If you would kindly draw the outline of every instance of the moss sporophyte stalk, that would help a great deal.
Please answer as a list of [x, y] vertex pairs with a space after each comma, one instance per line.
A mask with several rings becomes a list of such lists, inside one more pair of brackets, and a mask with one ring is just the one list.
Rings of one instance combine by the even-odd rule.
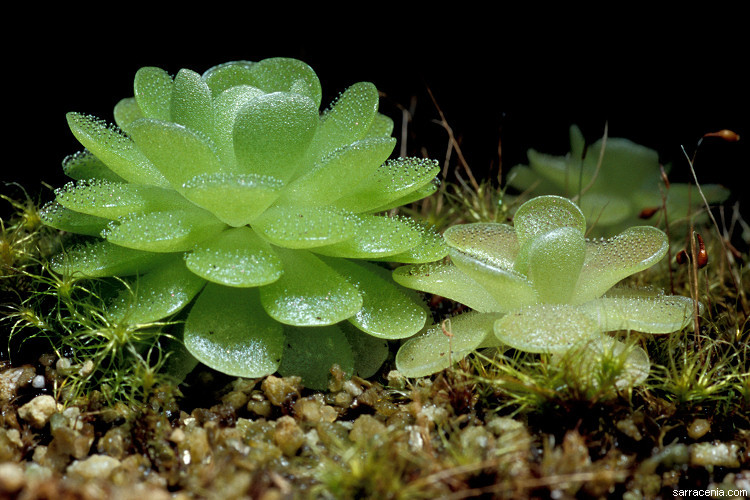
[[650, 267], [666, 255], [668, 243], [666, 235], [659, 229], [649, 226], [632, 227], [609, 239], [585, 239], [586, 220], [581, 210], [567, 198], [547, 195], [531, 199], [519, 207], [514, 217], [514, 226], [497, 223], [477, 223], [452, 226], [444, 234], [452, 261], [400, 267], [394, 271], [394, 279], [403, 285], [453, 299], [475, 310], [450, 319], [450, 329], [438, 324], [405, 342], [396, 356], [396, 367], [407, 376], [424, 376], [440, 371], [480, 347], [508, 347], [528, 352], [549, 353], [554, 357], [564, 355], [574, 348], [586, 351], [581, 368], [582, 376], [595, 365], [595, 360], [614, 355], [626, 356], [624, 368], [617, 385], [626, 386], [642, 382], [648, 375], [650, 363], [647, 353], [639, 347], [626, 345], [604, 332], [627, 330], [663, 334], [680, 330], [692, 322], [693, 302], [688, 297], [667, 295], [653, 289], [616, 286], [623, 278]]
[[424, 327], [428, 313], [417, 294], [392, 282], [391, 275], [376, 262], [421, 263], [442, 259], [448, 252], [440, 235], [406, 217], [384, 215], [388, 210], [420, 199], [436, 191], [438, 166], [434, 161], [410, 158], [389, 159], [395, 145], [392, 120], [378, 112], [379, 93], [371, 82], [355, 83], [321, 114], [322, 87], [314, 71], [302, 61], [274, 57], [257, 62], [238, 61], [219, 65], [201, 74], [182, 68], [174, 78], [161, 68], [144, 67], [135, 74], [134, 97], [123, 98], [114, 109], [115, 126], [87, 114], [68, 113], [69, 128], [85, 149], [63, 161], [64, 172], [74, 180], [56, 191], [56, 199], [43, 208], [43, 221], [51, 227], [92, 237], [66, 249], [51, 262], [55, 272], [79, 278], [126, 277], [128, 284], [108, 302], [107, 314], [112, 322], [136, 325], [161, 320], [189, 307], [184, 323], [183, 343], [195, 359], [217, 370], [234, 376], [257, 377], [276, 372], [301, 376], [308, 387], [325, 388], [331, 364], [337, 363], [347, 373], [368, 377], [380, 367], [388, 353], [387, 340], [412, 336]]

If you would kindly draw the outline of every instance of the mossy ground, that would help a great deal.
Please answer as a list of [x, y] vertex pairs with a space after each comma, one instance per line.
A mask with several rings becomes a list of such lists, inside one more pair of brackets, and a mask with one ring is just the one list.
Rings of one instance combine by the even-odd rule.
[[[739, 235], [739, 213], [695, 228], [706, 244], [710, 264], [698, 269], [698, 246], [676, 236], [688, 226], [674, 221], [671, 259], [631, 279], [699, 299], [707, 306], [693, 328], [667, 336], [627, 336], [648, 350], [653, 366], [646, 384], [623, 392], [613, 388], [619, 360], [604, 361], [596, 377], [581, 380], [574, 368], [582, 361], [573, 354], [561, 364], [551, 364], [546, 357], [513, 352], [478, 354], [429, 379], [407, 380], [392, 371], [392, 359], [372, 380], [345, 380], [335, 368], [329, 392], [308, 391], [294, 378], [233, 379], [200, 367], [179, 387], [157, 371], [166, 362], [164, 344], [147, 350], [153, 339], [171, 330], [169, 324], [146, 325], [123, 332], [100, 314], [107, 283], [64, 282], [45, 271], [43, 264], [59, 245], [60, 235], [43, 227], [35, 215], [38, 203], [13, 185], [5, 190], [12, 215], [3, 219], [1, 247], [4, 359], [0, 365], [0, 497], [37, 498], [528, 498], [671, 498], [674, 490], [750, 490], [750, 338], [747, 249]], [[496, 183], [474, 178], [450, 132], [447, 171], [454, 172], [437, 195], [408, 211], [441, 227], [460, 222], [507, 219], [510, 209]], [[461, 307], [437, 297], [427, 297], [437, 321]], [[681, 266], [675, 257], [683, 247], [689, 258]], [[39, 396], [52, 396], [53, 406], [42, 406]]]

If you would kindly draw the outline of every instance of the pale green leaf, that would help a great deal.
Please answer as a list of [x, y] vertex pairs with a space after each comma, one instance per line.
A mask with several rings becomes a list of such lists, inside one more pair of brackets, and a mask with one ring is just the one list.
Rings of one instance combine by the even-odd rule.
[[394, 160], [389, 160], [378, 168], [370, 177], [360, 183], [353, 193], [336, 201], [335, 205], [352, 211], [356, 213], [367, 212], [392, 203], [431, 183], [440, 169], [436, 161], [427, 159], [411, 158], [399, 158]]
[[175, 255], [148, 273], [141, 275], [129, 284], [108, 306], [108, 314], [117, 321], [124, 321], [130, 324], [137, 324], [153, 322], [168, 317], [184, 308], [198, 293], [206, 283], [203, 279], [194, 274], [187, 269], [181, 256]]
[[442, 259], [448, 254], [448, 249], [442, 236], [431, 227], [418, 227], [421, 235], [421, 239], [419, 243], [410, 249], [402, 252], [378, 258], [370, 257], [370, 260], [404, 263], [424, 263], [437, 261]]
[[444, 238], [447, 245], [460, 251], [464, 254], [475, 259], [483, 261], [498, 269], [513, 270], [519, 247], [514, 227], [505, 224], [493, 223], [475, 223], [471, 224], [454, 225], [444, 231]]
[[504, 310], [497, 300], [479, 284], [452, 264], [445, 264], [437, 262], [434, 263], [399, 267], [392, 272], [394, 281], [404, 286], [454, 300], [480, 312], [490, 312]]
[[320, 154], [324, 155], [339, 148], [350, 144], [363, 138], [370, 128], [377, 113], [379, 98], [377, 89], [371, 82], [359, 82], [349, 87], [320, 118], [320, 122], [311, 148], [316, 156]]
[[586, 257], [573, 298], [571, 303], [582, 303], [599, 297], [618, 282], [626, 277], [650, 267], [663, 258], [667, 251], [668, 242], [665, 234], [656, 228], [649, 226], [636, 226], [628, 229], [615, 237], [608, 239], [591, 240], [586, 242]]
[[277, 245], [288, 248], [311, 248], [334, 244], [351, 238], [355, 235], [355, 231], [358, 221], [356, 216], [344, 212], [322, 208], [291, 208], [274, 207], [267, 210], [259, 217], [253, 221], [253, 229], [270, 242]]
[[311, 99], [301, 95], [283, 92], [276, 92], [249, 100], [239, 111], [236, 117], [233, 135], [234, 151], [240, 172], [272, 176], [287, 181], [291, 178], [300, 166], [314, 134], [318, 121], [318, 109]]
[[200, 295], [190, 312], [185, 324], [184, 333], [184, 342], [186, 347], [193, 356], [209, 367], [231, 376], [254, 378], [272, 374], [278, 369], [284, 347], [285, 336], [282, 325], [269, 318], [259, 303], [257, 289], [253, 288], [240, 289], [224, 287], [209, 283]]
[[450, 248], [449, 253], [452, 261], [460, 270], [482, 286], [482, 288], [491, 294], [500, 307], [496, 312], [508, 312], [527, 305], [537, 303], [539, 300], [531, 282], [523, 275], [511, 270], [502, 269], [486, 261], [468, 255], [454, 248]]
[[596, 321], [602, 331], [631, 330], [655, 334], [662, 334], [671, 333], [682, 329], [692, 322], [693, 308], [693, 300], [683, 296], [666, 295], [659, 293], [648, 294], [641, 291], [637, 291], [632, 294], [625, 295], [621, 293], [616, 293], [611, 296], [605, 296], [580, 305], [580, 309]]
[[304, 172], [285, 188], [283, 196], [279, 203], [298, 206], [318, 206], [327, 205], [336, 200], [349, 194], [356, 189], [357, 185], [372, 175], [375, 170], [388, 158], [396, 144], [395, 138], [375, 138], [355, 142], [337, 149], [322, 158], [308, 171]]
[[601, 378], [607, 379], [613, 376], [612, 370], [618, 371], [614, 376], [615, 388], [622, 390], [640, 384], [648, 378], [650, 367], [650, 362], [647, 352], [638, 346], [626, 344], [605, 335], [599, 335], [574, 346], [564, 353], [550, 356], [551, 362], [560, 365], [566, 365], [576, 371], [579, 379], [586, 380], [595, 387], [599, 387]]
[[105, 165], [102, 161], [97, 158], [88, 150], [83, 150], [65, 158], [63, 162], [63, 171], [67, 176], [77, 180], [99, 179], [114, 182], [126, 182], [123, 178], [116, 174]]
[[180, 124], [207, 137], [213, 137], [214, 123], [213, 106], [211, 90], [198, 73], [187, 69], [181, 69], [174, 79], [170, 111], [173, 122]]
[[171, 190], [154, 186], [96, 180], [67, 184], [63, 188], [55, 190], [56, 201], [66, 208], [82, 213], [110, 219], [114, 219], [133, 213], [175, 209], [190, 209], [190, 203], [177, 193]]
[[369, 208], [366, 212], [373, 213], [384, 212], [399, 207], [412, 204], [413, 203], [429, 196], [436, 192], [440, 185], [440, 180], [434, 177], [431, 181], [412, 191], [403, 196], [396, 199], [392, 199], [384, 204], [374, 207]]
[[582, 235], [586, 232], [586, 220], [582, 212], [574, 203], [567, 199], [559, 196], [541, 196], [530, 200], [519, 207], [514, 216], [514, 224], [519, 246], [539, 235], [551, 230], [563, 227], [569, 227], [578, 229]]
[[327, 390], [330, 378], [330, 371], [334, 364], [338, 365], [349, 378], [353, 374], [355, 363], [354, 356], [346, 336], [338, 326], [327, 326], [310, 328], [285, 328], [286, 340], [279, 372], [283, 376], [300, 376], [305, 387], [316, 390]]
[[171, 106], [173, 79], [167, 72], [160, 68], [154, 67], [144, 67], [139, 69], [136, 73], [134, 81], [134, 97], [144, 117], [167, 121], [171, 120]]
[[268, 58], [252, 64], [249, 69], [251, 80], [249, 84], [259, 88], [267, 93], [282, 92], [296, 93], [308, 97], [314, 104], [316, 110], [320, 108], [322, 96], [320, 81], [312, 68], [302, 61], [289, 58]]
[[560, 227], [537, 236], [525, 244], [529, 246], [528, 254], [528, 271], [527, 275], [532, 282], [540, 301], [546, 303], [567, 303], [574, 292], [586, 255], [586, 243], [583, 235], [577, 228], [569, 227]]
[[436, 373], [451, 366], [479, 348], [492, 333], [495, 321], [503, 315], [499, 314], [485, 314], [474, 312], [469, 312], [447, 320], [442, 324], [433, 326], [422, 333], [406, 341], [400, 348], [396, 356], [396, 368], [404, 375], [408, 377], [422, 377]]
[[283, 262], [284, 272], [277, 281], [260, 288], [261, 302], [270, 316], [283, 323], [298, 326], [319, 326], [333, 324], [353, 316], [361, 309], [363, 302], [362, 298], [356, 287], [310, 252], [298, 250], [288, 250], [280, 248], [275, 250]]
[[358, 216], [358, 223], [352, 233], [353, 237], [337, 243], [315, 249], [316, 253], [336, 257], [372, 259], [399, 254], [406, 252], [419, 244], [422, 238], [420, 227], [411, 218], [368, 215]]
[[153, 252], [177, 252], [190, 250], [196, 244], [218, 234], [226, 225], [207, 212], [197, 210], [189, 211], [162, 211], [129, 215], [112, 222], [102, 234], [109, 242], [126, 247]]
[[165, 254], [159, 254], [127, 248], [104, 241], [92, 241], [74, 247], [58, 254], [52, 260], [51, 267], [53, 271], [68, 276], [77, 274], [85, 277], [94, 278], [117, 276], [127, 276], [146, 272], [162, 264], [169, 256]]
[[185, 258], [187, 267], [196, 274], [210, 281], [227, 286], [240, 287], [252, 287], [265, 285], [278, 279], [283, 272], [283, 265], [269, 244], [257, 236], [252, 229], [245, 227], [238, 227], [223, 231], [217, 237], [199, 243], [191, 253], [187, 254]]
[[250, 85], [253, 80], [250, 68], [255, 63], [248, 61], [233, 61], [214, 66], [205, 72], [202, 77], [212, 92], [213, 97], [215, 98], [225, 91], [233, 87]]
[[197, 175], [215, 173], [221, 171], [221, 165], [215, 149], [208, 139], [196, 132], [176, 123], [166, 122], [150, 119], [142, 119], [130, 125], [129, 132], [139, 149], [153, 164], [169, 182], [171, 186], [179, 191], [184, 183]]
[[354, 374], [362, 378], [368, 378], [375, 375], [388, 357], [390, 351], [387, 340], [375, 337], [360, 330], [347, 322], [336, 324], [345, 334], [351, 348], [354, 360]]
[[562, 353], [578, 343], [601, 333], [598, 323], [588, 315], [575, 306], [563, 304], [536, 304], [512, 311], [495, 323], [494, 328], [495, 334], [502, 343], [519, 350], [530, 352], [539, 352]]
[[235, 227], [246, 225], [253, 221], [275, 201], [279, 195], [282, 185], [281, 180], [271, 177], [252, 174], [235, 174], [221, 172], [202, 174], [186, 181], [182, 186], [181, 191], [184, 196], [197, 205], [209, 211], [225, 223]]
[[168, 186], [167, 181], [142, 152], [135, 145], [132, 140], [117, 129], [94, 117], [71, 112], [66, 115], [71, 130], [78, 141], [105, 164], [110, 169], [129, 182], [162, 186]]
[[115, 122], [120, 129], [126, 131], [130, 123], [144, 117], [134, 97], [121, 99], [115, 106], [113, 113]]
[[341, 275], [359, 291], [363, 301], [361, 309], [348, 321], [358, 328], [376, 337], [390, 339], [397, 339], [409, 337], [421, 330], [427, 318], [425, 306], [419, 302], [413, 294], [396, 286], [391, 277], [391, 273], [379, 266], [365, 262], [355, 262], [344, 259], [321, 259]]
[[393, 134], [394, 124], [393, 120], [389, 117], [380, 113], [377, 113], [365, 135], [364, 138], [383, 137], [389, 137]]
[[74, 211], [64, 207], [56, 202], [47, 202], [40, 210], [39, 215], [42, 222], [46, 225], [59, 230], [63, 231], [91, 236], [100, 236], [102, 232], [106, 227], [110, 220], [103, 218]]
[[234, 152], [234, 141], [233, 137], [236, 117], [241, 109], [251, 100], [264, 94], [260, 89], [247, 85], [230, 87], [214, 98], [214, 111], [215, 119], [213, 139], [217, 147], [217, 151], [225, 170], [236, 170], [236, 160]]

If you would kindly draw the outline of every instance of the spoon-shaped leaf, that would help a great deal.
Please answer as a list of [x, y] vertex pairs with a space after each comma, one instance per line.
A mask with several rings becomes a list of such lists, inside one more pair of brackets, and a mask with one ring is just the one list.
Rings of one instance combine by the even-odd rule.
[[52, 261], [52, 271], [68, 276], [76, 274], [92, 278], [115, 276], [127, 276], [148, 271], [162, 264], [168, 256], [164, 254], [160, 254], [127, 248], [104, 241], [83, 243], [55, 256]]
[[518, 242], [514, 228], [506, 224], [492, 223], [475, 223], [473, 224], [456, 225], [447, 229], [444, 234], [445, 241], [451, 247], [470, 257], [487, 263], [498, 269], [513, 270], [519, 247]]
[[143, 67], [136, 72], [134, 83], [134, 97], [144, 117], [162, 120], [171, 120], [171, 106], [173, 82], [172, 78], [167, 72], [160, 68], [154, 67]]
[[663, 258], [667, 251], [668, 242], [665, 234], [656, 228], [649, 226], [636, 226], [628, 229], [613, 238], [587, 241], [586, 246], [586, 257], [573, 298], [571, 303], [579, 303], [586, 302], [600, 296], [621, 280], [637, 272], [647, 269]]
[[161, 173], [135, 145], [132, 139], [125, 135], [119, 130], [92, 116], [72, 112], [67, 114], [67, 119], [71, 130], [78, 141], [105, 164], [108, 168], [127, 181], [136, 183], [149, 184], [165, 187], [169, 184]]
[[184, 333], [184, 344], [191, 354], [200, 361], [208, 366], [231, 376], [248, 377], [261, 377], [275, 372], [279, 365], [284, 346], [284, 337], [283, 327], [268, 316], [260, 305], [258, 298], [258, 291], [254, 288], [236, 289], [208, 283], [191, 310], [185, 324]]
[[283, 92], [269, 93], [250, 100], [241, 108], [236, 117], [233, 134], [234, 151], [240, 172], [271, 176], [287, 182], [292, 177], [301, 164], [315, 131], [318, 121], [318, 107], [308, 98], [301, 95]]
[[266, 211], [253, 222], [253, 227], [256, 232], [272, 243], [287, 248], [311, 248], [334, 244], [352, 238], [355, 234], [358, 218], [351, 214], [341, 211], [323, 208], [273, 207]]
[[235, 174], [220, 172], [199, 175], [190, 179], [183, 184], [181, 191], [184, 196], [197, 205], [209, 211], [225, 223], [236, 227], [246, 225], [253, 221], [278, 198], [282, 185], [279, 179], [253, 174]]
[[521, 205], [514, 215], [514, 224], [519, 244], [521, 248], [526, 242], [531, 240], [537, 236], [553, 229], [564, 227], [576, 228], [583, 235], [586, 230], [586, 219], [580, 209], [568, 199], [558, 196], [541, 196], [530, 200]]
[[346, 336], [338, 326], [329, 326], [300, 329], [292, 328], [285, 328], [286, 336], [286, 342], [279, 371], [283, 376], [296, 375], [301, 377], [304, 386], [316, 390], [324, 390], [328, 388], [331, 367], [336, 364], [349, 376], [353, 374], [355, 361], [353, 353]]
[[281, 261], [268, 243], [257, 236], [250, 227], [238, 227], [223, 231], [215, 238], [199, 243], [192, 252], [186, 255], [185, 259], [187, 267], [195, 274], [215, 283], [236, 287], [252, 287], [265, 285], [277, 280], [283, 272], [283, 267]]
[[574, 306], [563, 304], [537, 304], [513, 311], [497, 321], [494, 325], [495, 334], [499, 340], [510, 347], [529, 352], [539, 352], [562, 353], [577, 343], [601, 333], [598, 323], [589, 316]]
[[139, 277], [130, 284], [129, 288], [122, 291], [119, 296], [109, 304], [108, 311], [113, 318], [126, 321], [130, 324], [146, 323], [165, 318], [179, 311], [187, 305], [205, 285], [206, 281], [187, 269], [181, 256], [173, 256], [157, 268]]
[[479, 284], [452, 264], [446, 264], [439, 262], [399, 267], [393, 271], [393, 280], [404, 286], [451, 299], [461, 303], [479, 312], [487, 312], [498, 311], [502, 309], [497, 300]]
[[420, 377], [432, 374], [451, 366], [484, 344], [486, 339], [492, 335], [493, 324], [502, 314], [485, 314], [470, 312], [451, 319], [445, 323], [445, 328], [441, 325], [436, 325], [430, 328], [423, 333], [409, 339], [401, 347], [396, 356], [396, 367], [404, 375], [408, 377]]
[[227, 226], [207, 212], [195, 210], [191, 211], [160, 211], [141, 214], [132, 214], [112, 222], [102, 234], [109, 241], [114, 244], [130, 248], [155, 252], [174, 252], [190, 250], [196, 244], [218, 233]]
[[129, 128], [129, 132], [138, 147], [169, 182], [174, 189], [180, 191], [184, 183], [197, 175], [215, 173], [221, 171], [221, 165], [215, 149], [206, 137], [190, 129], [176, 123], [166, 122], [150, 119], [143, 119], [133, 123]]
[[393, 281], [389, 272], [381, 267], [365, 262], [356, 262], [344, 259], [322, 259], [355, 286], [362, 296], [363, 304], [361, 308], [349, 321], [361, 330], [379, 338], [396, 339], [409, 337], [421, 330], [427, 318], [425, 307], [417, 300], [415, 295], [397, 287]]
[[362, 298], [356, 287], [310, 252], [299, 250], [294, 251], [276, 247], [275, 251], [282, 260], [284, 272], [278, 280], [260, 289], [262, 304], [269, 315], [278, 321], [290, 325], [303, 326], [330, 325], [351, 317], [361, 309], [363, 302]]

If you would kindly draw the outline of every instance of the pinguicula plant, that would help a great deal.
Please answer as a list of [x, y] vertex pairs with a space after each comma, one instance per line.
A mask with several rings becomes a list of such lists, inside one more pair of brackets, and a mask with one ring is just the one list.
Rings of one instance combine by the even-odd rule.
[[665, 233], [651, 226], [633, 227], [609, 239], [585, 239], [586, 221], [579, 207], [566, 198], [548, 195], [534, 198], [521, 205], [515, 214], [513, 226], [499, 223], [476, 223], [452, 226], [443, 233], [452, 261], [399, 267], [394, 272], [394, 280], [406, 286], [452, 299], [474, 309], [430, 328], [405, 342], [396, 355], [396, 367], [407, 376], [425, 376], [446, 368], [481, 347], [505, 347], [533, 353], [549, 353], [554, 357], [564, 355], [574, 348], [584, 350], [582, 371], [593, 370], [595, 360], [612, 355], [621, 355], [625, 358], [623, 371], [617, 383], [620, 387], [642, 382], [648, 374], [650, 364], [646, 352], [638, 346], [629, 346], [605, 333], [624, 329], [664, 335], [681, 329], [691, 322], [693, 303], [688, 297], [668, 295], [650, 288], [618, 285], [625, 277], [653, 266], [666, 254], [668, 242]]
[[321, 114], [321, 81], [309, 66], [295, 59], [273, 58], [255, 62], [237, 61], [216, 66], [201, 74], [183, 68], [174, 77], [157, 67], [144, 67], [135, 74], [134, 96], [121, 100], [114, 109], [115, 127], [87, 114], [69, 113], [66, 117], [73, 134], [86, 149], [64, 160], [64, 172], [75, 180], [56, 191], [56, 199], [43, 209], [43, 219], [50, 227], [94, 237], [70, 248], [53, 261], [53, 270], [66, 276], [126, 278], [128, 286], [109, 303], [107, 313], [114, 322], [140, 324], [168, 318], [191, 305], [184, 323], [184, 344], [194, 358], [215, 369], [234, 376], [257, 377], [276, 372], [302, 376], [308, 387], [325, 388], [329, 368], [337, 362], [346, 373], [370, 376], [387, 356], [387, 340], [409, 337], [423, 328], [428, 314], [417, 294], [393, 283], [389, 272], [374, 261], [417, 263], [441, 259], [447, 251], [440, 235], [408, 218], [385, 213], [434, 192], [439, 168], [434, 161], [410, 158], [389, 159], [395, 145], [392, 120], [378, 112], [379, 92], [371, 82], [353, 84]]
[[[663, 224], [662, 209], [666, 208], [667, 215], [673, 223], [701, 211], [703, 201], [695, 186], [684, 183], [664, 183], [658, 152], [623, 138], [602, 138], [587, 146], [581, 130], [574, 125], [570, 130], [571, 152], [564, 156], [557, 156], [540, 153], [532, 149], [527, 152], [529, 165], [517, 165], [510, 170], [507, 177], [508, 186], [532, 196], [547, 195], [561, 195], [576, 200], [591, 226], [589, 230], [591, 235], [612, 236], [628, 227], [647, 223], [653, 225]], [[709, 203], [720, 203], [728, 197], [729, 191], [720, 185], [704, 183], [701, 188]]]

